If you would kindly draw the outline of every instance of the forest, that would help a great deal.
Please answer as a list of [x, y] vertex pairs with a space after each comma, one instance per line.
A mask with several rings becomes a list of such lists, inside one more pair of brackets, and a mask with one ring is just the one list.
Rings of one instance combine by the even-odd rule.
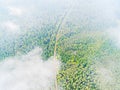
[[[120, 60], [120, 50], [118, 40], [119, 36], [119, 32], [115, 33], [118, 28], [119, 30], [119, 20], [115, 20], [117, 19], [111, 16], [113, 15], [112, 11], [114, 11], [109, 2], [108, 6], [108, 0], [104, 0], [97, 2], [94, 0], [86, 2], [82, 0], [78, 1], [76, 0], [72, 5], [73, 6], [65, 4], [69, 1], [61, 1], [60, 5], [53, 4], [53, 6], [49, 1], [48, 7], [35, 4], [36, 7], [35, 10], [32, 8], [34, 12], [31, 11], [27, 17], [27, 14], [22, 17], [18, 17], [16, 20], [16, 17], [8, 16], [11, 19], [15, 19], [18, 24], [19, 22], [21, 26], [20, 29], [21, 30], [20, 35], [14, 34], [7, 34], [6, 28], [0, 27], [0, 62], [6, 60], [6, 58], [18, 56], [25, 55], [30, 52], [37, 47], [42, 48], [42, 54], [41, 56], [44, 61], [48, 61], [50, 57], [54, 57], [61, 62], [61, 66], [56, 76], [57, 86], [59, 88], [54, 90], [120, 90], [120, 68], [119, 64]], [[5, 12], [4, 18], [0, 18], [1, 22], [7, 17]], [[103, 8], [99, 5], [104, 5]], [[29, 2], [27, 1], [29, 9]], [[41, 12], [39, 12], [39, 7], [40, 9]], [[10, 29], [12, 27], [9, 27], [9, 31]], [[33, 90], [32, 88], [28, 90]], [[104, 7], [106, 8], [104, 11]], [[42, 2], [45, 4], [47, 3]], [[80, 4], [83, 3], [83, 5]], [[72, 3], [67, 3], [70, 4]], [[48, 89], [51, 90], [53, 89]]]

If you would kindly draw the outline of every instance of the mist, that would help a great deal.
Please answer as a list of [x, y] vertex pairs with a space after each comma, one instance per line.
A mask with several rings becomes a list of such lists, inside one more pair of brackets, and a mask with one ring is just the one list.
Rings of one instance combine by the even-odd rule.
[[[4, 51], [9, 52], [14, 47], [13, 43], [15, 39], [19, 38], [20, 36], [28, 31], [32, 28], [38, 29], [44, 25], [42, 24], [46, 25], [49, 23], [59, 23], [61, 18], [67, 10], [70, 10], [69, 14], [65, 18], [66, 22], [69, 22], [77, 26], [82, 27], [89, 27], [88, 31], [92, 30], [90, 31], [98, 30], [102, 32], [106, 33], [107, 37], [111, 38], [111, 39], [119, 50], [120, 46], [120, 23], [119, 25], [120, 17], [120, 10], [119, 12], [120, 5], [119, 7], [120, 1], [118, 0], [0, 0], [0, 52]], [[0, 90], [40, 90], [45, 89], [43, 90], [48, 90], [54, 86], [55, 76], [55, 72], [57, 72], [60, 66], [60, 62], [58, 61], [54, 61], [53, 58], [48, 59], [48, 61], [43, 61], [41, 56], [42, 50], [39, 48], [35, 48], [35, 49], [24, 55], [20, 54], [20, 55], [15, 54], [15, 56], [13, 57], [5, 57], [0, 63]], [[120, 89], [119, 80], [120, 76], [119, 72], [120, 68], [120, 61], [117, 57], [117, 59], [113, 56], [111, 60], [111, 58], [107, 59], [94, 60], [95, 64], [93, 66], [96, 70], [96, 74], [97, 84], [100, 88], [100, 90], [118, 90]], [[7, 50], [3, 48], [8, 47]], [[38, 31], [34, 30], [32, 30], [36, 32]], [[20, 43], [19, 41], [18, 44]]]
[[41, 52], [42, 52], [41, 48], [36, 48], [29, 53], [25, 55], [19, 55], [14, 57], [8, 58], [3, 61], [0, 62], [0, 90], [47, 90], [54, 89], [55, 78], [56, 73], [58, 70], [60, 66], [60, 63], [57, 59], [56, 61], [51, 58], [47, 61], [43, 61], [41, 57]]

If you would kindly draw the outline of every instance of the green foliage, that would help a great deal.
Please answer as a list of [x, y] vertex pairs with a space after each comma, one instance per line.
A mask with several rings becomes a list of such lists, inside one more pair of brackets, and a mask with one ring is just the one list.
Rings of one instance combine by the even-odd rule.
[[[67, 30], [63, 32], [62, 30], [60, 33], [61, 37], [59, 39], [57, 43], [57, 54], [60, 56], [62, 64], [61, 70], [60, 70], [58, 75], [57, 76], [58, 83], [60, 87], [61, 87], [65, 90], [98, 90], [98, 87], [94, 78], [94, 77], [96, 74], [94, 68], [92, 68], [93, 60], [94, 59], [101, 58], [105, 58], [106, 56], [110, 57], [111, 56], [116, 56], [119, 58], [120, 58], [120, 54], [119, 56], [120, 50], [116, 49], [112, 42], [109, 38], [105, 37], [103, 33], [100, 31], [85, 31], [82, 29], [74, 26], [68, 25], [69, 26], [63, 29]], [[18, 52], [23, 53], [23, 54], [27, 53], [34, 48], [34, 47], [39, 46], [43, 48], [43, 52], [42, 55], [45, 60], [46, 60], [54, 54], [55, 39], [56, 35], [56, 29], [55, 25], [51, 24], [46, 24], [48, 25], [44, 25], [41, 29], [32, 30], [32, 29], [29, 31], [20, 36], [20, 37], [12, 43], [15, 43], [11, 46], [10, 51], [7, 47], [8, 45], [6, 46], [4, 50], [0, 49], [1, 50], [0, 59], [2, 59], [6, 57], [13, 56]]]
[[[93, 68], [91, 68], [92, 60], [92, 58], [99, 49], [101, 46], [101, 45], [103, 42], [100, 37], [99, 39], [98, 37], [99, 41], [89, 35], [81, 38], [73, 39], [75, 40], [70, 40], [71, 38], [76, 36], [76, 35], [69, 38], [65, 37], [67, 38], [62, 39], [63, 41], [59, 43], [59, 47], [58, 48], [58, 53], [60, 54], [61, 58], [61, 59], [64, 64], [62, 67], [61, 71], [59, 73], [58, 78], [58, 82], [62, 88], [63, 87], [66, 90], [96, 90], [97, 88], [96, 84], [95, 83], [94, 78], [93, 78], [95, 74]], [[67, 39], [68, 42], [66, 42], [66, 40], [63, 39]], [[61, 44], [60, 43], [64, 43], [63, 45]], [[83, 34], [82, 32], [81, 35]]]
[[62, 70], [60, 72], [58, 76], [58, 81], [61, 87], [64, 87], [65, 90], [94, 90], [96, 87], [93, 80], [92, 81], [93, 76], [92, 78], [93, 71], [89, 68], [91, 67], [87, 66], [87, 63], [82, 64], [78, 64], [74, 62], [68, 62], [68, 63], [63, 66], [62, 65]]

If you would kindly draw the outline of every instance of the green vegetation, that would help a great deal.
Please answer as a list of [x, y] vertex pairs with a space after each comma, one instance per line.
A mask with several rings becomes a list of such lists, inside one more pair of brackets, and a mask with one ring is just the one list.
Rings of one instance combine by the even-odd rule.
[[[64, 39], [67, 39], [62, 41], [59, 44], [58, 53], [60, 54], [62, 62], [64, 63], [60, 72], [59, 73], [58, 77], [58, 81], [60, 85], [60, 86], [65, 88], [65, 90], [96, 90], [97, 86], [96, 85], [93, 76], [94, 78], [95, 73], [93, 68], [91, 68], [92, 63], [92, 59], [101, 46], [101, 44], [104, 42], [100, 36], [101, 35], [97, 36], [97, 39], [92, 36], [91, 32], [90, 32], [87, 34], [86, 34], [83, 32], [82, 32], [77, 35], [78, 34], [76, 34], [68, 38], [67, 37]], [[75, 38], [75, 37], [79, 37], [80, 38]], [[94, 34], [95, 36], [95, 33]]]
[[[94, 64], [94, 60], [98, 60], [107, 57], [105, 56], [109, 57], [114, 56], [119, 57], [119, 54], [120, 50], [116, 48], [115, 47], [112, 42], [108, 37], [105, 37], [104, 33], [101, 32], [103, 31], [86, 31], [80, 28], [75, 27], [74, 24], [70, 27], [69, 25], [65, 28], [61, 28], [61, 30], [58, 42], [57, 43], [57, 53], [60, 57], [59, 59], [61, 60], [62, 64], [61, 70], [60, 70], [58, 76], [57, 74], [58, 86], [64, 88], [64, 90], [99, 90], [99, 86], [97, 86], [95, 76], [96, 75], [95, 70], [92, 66]], [[12, 45], [14, 45], [12, 49], [12, 51], [10, 51], [7, 49], [8, 51], [1, 52], [1, 54], [0, 55], [5, 57], [14, 56], [18, 52], [25, 54], [34, 48], [34, 47], [39, 46], [43, 48], [43, 52], [42, 55], [45, 60], [46, 60], [54, 54], [55, 39], [56, 35], [56, 28], [54, 24], [47, 24], [49, 25], [45, 25], [41, 28], [37, 28], [35, 31], [33, 27], [30, 31], [29, 31], [20, 36], [19, 38], [14, 41]], [[10, 48], [10, 46], [8, 45], [6, 46]], [[10, 54], [5, 54], [5, 53], [9, 53]]]

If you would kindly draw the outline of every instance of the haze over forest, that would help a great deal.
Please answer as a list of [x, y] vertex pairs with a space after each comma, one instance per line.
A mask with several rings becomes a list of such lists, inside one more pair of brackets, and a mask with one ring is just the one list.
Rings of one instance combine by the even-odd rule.
[[0, 90], [119, 90], [120, 88], [120, 9], [120, 0], [0, 0]]

